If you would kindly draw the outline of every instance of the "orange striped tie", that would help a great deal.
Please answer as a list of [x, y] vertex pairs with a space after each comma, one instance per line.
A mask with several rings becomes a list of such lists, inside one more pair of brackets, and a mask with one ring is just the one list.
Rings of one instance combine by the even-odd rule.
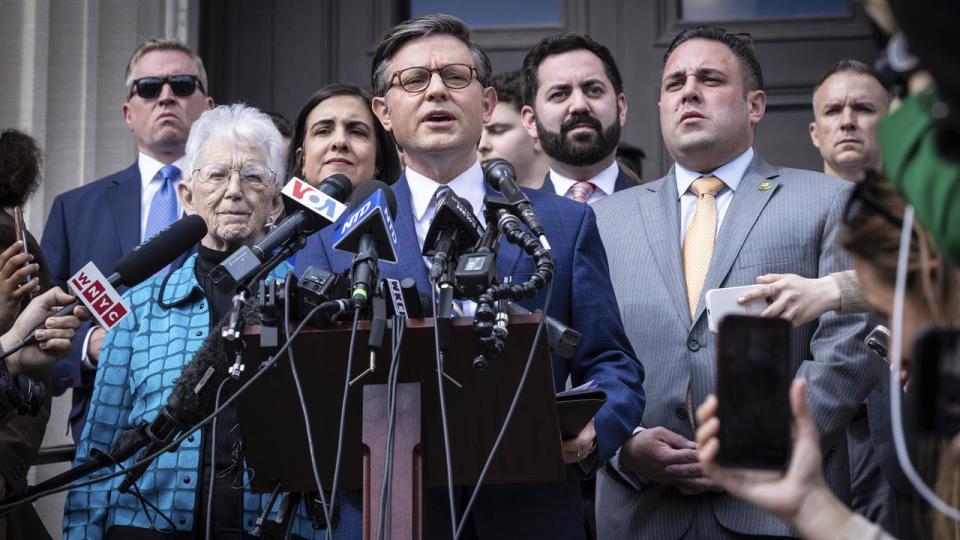
[[712, 257], [717, 228], [717, 208], [715, 196], [725, 187], [723, 181], [713, 176], [706, 176], [696, 179], [690, 187], [690, 191], [699, 197], [693, 218], [687, 231], [682, 250], [689, 308], [691, 316], [695, 315]]

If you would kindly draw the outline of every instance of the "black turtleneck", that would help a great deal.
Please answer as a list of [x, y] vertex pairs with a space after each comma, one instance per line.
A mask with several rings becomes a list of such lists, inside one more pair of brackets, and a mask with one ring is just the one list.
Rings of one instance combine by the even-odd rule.
[[[242, 473], [242, 455], [234, 456], [234, 451], [239, 448], [240, 438], [236, 409], [230, 405], [217, 417], [215, 463], [217, 475], [212, 516], [213, 533], [215, 538], [241, 538], [243, 505], [242, 487], [245, 483]], [[200, 245], [195, 270], [195, 275], [209, 305], [210, 321], [210, 332], [219, 331], [221, 321], [230, 310], [235, 290], [224, 281], [217, 285], [209, 276], [210, 271], [227, 258], [231, 252], [219, 251]], [[210, 477], [210, 452], [209, 443], [212, 431], [209, 425], [204, 428], [201, 463], [201, 481], [197, 499], [197, 509], [194, 530], [197, 538], [202, 538], [205, 526], [206, 506]], [[229, 384], [221, 397], [221, 402], [230, 395]], [[234, 462], [241, 460], [239, 465]]]

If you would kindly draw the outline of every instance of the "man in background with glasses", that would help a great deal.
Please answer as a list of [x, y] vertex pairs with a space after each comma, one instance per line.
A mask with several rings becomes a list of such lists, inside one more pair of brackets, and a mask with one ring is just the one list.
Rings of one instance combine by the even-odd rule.
[[[480, 486], [470, 517], [464, 522], [462, 538], [496, 539], [519, 538], [583, 539], [584, 535], [582, 494], [579, 478], [594, 471], [627, 437], [643, 413], [642, 369], [623, 331], [593, 213], [589, 207], [539, 190], [525, 190], [540, 218], [552, 248], [555, 270], [548, 314], [583, 333], [573, 359], [552, 358], [554, 382], [559, 391], [569, 374], [575, 386], [592, 381], [607, 394], [607, 401], [577, 436], [564, 441], [554, 451], [566, 461], [567, 480], [543, 484], [504, 484]], [[491, 64], [485, 52], [470, 40], [470, 31], [460, 19], [445, 15], [430, 15], [401, 23], [384, 37], [373, 56], [373, 111], [403, 150], [406, 167], [402, 176], [392, 187], [398, 204], [394, 223], [397, 239], [397, 263], [380, 265], [381, 278], [415, 278], [420, 294], [431, 297], [431, 286], [421, 252], [439, 197], [450, 191], [468, 201], [481, 221], [485, 196], [500, 194], [486, 187], [477, 152], [484, 122], [489, 120], [497, 103], [496, 91], [490, 86]], [[336, 271], [351, 267], [352, 255], [332, 249], [332, 234], [338, 227], [331, 226], [310, 237], [306, 248], [297, 258], [298, 274], [309, 266]], [[451, 538], [450, 506], [445, 486], [424, 490], [424, 538]], [[524, 283], [535, 269], [531, 258], [503, 239], [497, 257], [497, 275], [503, 280]], [[461, 521], [472, 488], [455, 488], [454, 512]], [[547, 290], [540, 290], [536, 296], [521, 303], [529, 310], [543, 307]], [[454, 435], [474, 427], [451, 422], [450, 430]], [[468, 457], [452, 452], [453, 470]], [[428, 458], [444, 460], [443, 455]]]
[[[193, 123], [203, 112], [212, 107], [214, 101], [207, 94], [207, 79], [202, 60], [181, 42], [171, 39], [154, 39], [143, 42], [135, 49], [126, 69], [126, 101], [122, 107], [124, 119], [134, 136], [138, 152], [137, 161], [126, 169], [57, 196], [51, 209], [40, 244], [49, 264], [52, 284], [63, 286], [68, 278], [91, 260], [102, 271], [109, 275], [118, 259], [177, 220], [182, 212], [176, 194], [177, 184], [183, 174], [181, 166], [188, 134]], [[58, 396], [71, 386], [74, 390], [70, 421], [73, 438], [78, 441], [82, 429], [104, 331], [86, 322], [78, 333], [69, 356], [54, 366], [54, 387]], [[181, 258], [173, 266], [180, 266]]]

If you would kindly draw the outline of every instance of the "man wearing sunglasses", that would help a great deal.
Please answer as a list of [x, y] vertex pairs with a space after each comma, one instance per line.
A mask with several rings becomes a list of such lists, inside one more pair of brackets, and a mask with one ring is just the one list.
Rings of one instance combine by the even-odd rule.
[[[140, 44], [133, 53], [126, 69], [126, 100], [122, 106], [124, 120], [133, 134], [138, 152], [137, 161], [126, 169], [62, 194], [55, 198], [40, 244], [49, 262], [52, 283], [60, 285], [91, 260], [103, 272], [110, 273], [119, 258], [178, 219], [182, 212], [176, 193], [187, 137], [194, 121], [214, 103], [206, 93], [207, 85], [206, 73], [200, 58], [181, 42], [170, 39], [153, 39]], [[74, 440], [78, 439], [82, 430], [103, 334], [103, 330], [86, 324], [79, 332], [68, 357], [54, 366], [54, 383], [59, 394], [69, 387], [74, 388], [70, 422]]]

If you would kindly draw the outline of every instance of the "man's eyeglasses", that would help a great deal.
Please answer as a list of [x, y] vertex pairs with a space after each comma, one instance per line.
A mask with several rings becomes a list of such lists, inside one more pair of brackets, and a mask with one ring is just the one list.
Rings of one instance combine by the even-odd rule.
[[241, 168], [233, 168], [226, 165], [213, 163], [215, 164], [208, 164], [194, 170], [197, 175], [199, 180], [211, 186], [219, 186], [227, 183], [234, 172], [238, 172], [242, 184], [258, 189], [263, 188], [272, 182], [275, 176], [275, 172], [265, 166], [253, 163], [245, 165]]
[[128, 98], [133, 96], [135, 93], [144, 99], [153, 99], [159, 96], [164, 85], [169, 84], [174, 95], [180, 97], [187, 97], [193, 94], [197, 88], [204, 92], [203, 85], [199, 78], [195, 75], [184, 74], [161, 77], [145, 77], [134, 80]]
[[393, 79], [397, 79], [402, 89], [411, 93], [417, 93], [425, 91], [429, 85], [434, 73], [439, 73], [443, 84], [450, 89], [463, 89], [470, 84], [476, 71], [475, 67], [464, 64], [448, 64], [436, 69], [429, 69], [422, 67], [412, 67], [394, 72], [391, 82], [393, 84]]

